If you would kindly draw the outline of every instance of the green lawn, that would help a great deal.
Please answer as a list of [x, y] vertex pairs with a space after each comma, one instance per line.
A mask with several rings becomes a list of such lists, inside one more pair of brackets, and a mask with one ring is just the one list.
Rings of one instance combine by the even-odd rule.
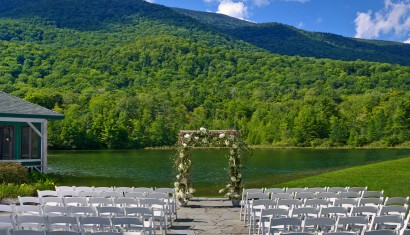
[[275, 185], [271, 187], [308, 187], [343, 186], [368, 186], [368, 190], [385, 190], [385, 196], [410, 196], [410, 157], [389, 161], [362, 166], [355, 167], [314, 176], [309, 177]]

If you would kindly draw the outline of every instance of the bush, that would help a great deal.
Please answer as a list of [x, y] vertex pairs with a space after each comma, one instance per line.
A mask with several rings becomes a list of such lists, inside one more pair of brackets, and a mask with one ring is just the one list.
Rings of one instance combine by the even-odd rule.
[[29, 176], [28, 169], [20, 164], [21, 163], [11, 162], [4, 162], [0, 163], [0, 182], [5, 183], [12, 183], [20, 185], [21, 184], [28, 183], [29, 181]]

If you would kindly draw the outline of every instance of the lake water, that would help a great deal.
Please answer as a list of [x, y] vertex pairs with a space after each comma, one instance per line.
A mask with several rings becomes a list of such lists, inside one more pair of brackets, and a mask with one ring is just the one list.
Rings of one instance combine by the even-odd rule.
[[[57, 175], [59, 185], [111, 186], [160, 187], [172, 187], [174, 176], [171, 168], [172, 164], [171, 157], [177, 152], [173, 150], [131, 150], [129, 151], [50, 151], [48, 160], [49, 172]], [[245, 187], [265, 187], [295, 179], [359, 165], [363, 165], [380, 161], [402, 158], [410, 155], [410, 149], [352, 149], [330, 150], [296, 149], [258, 149], [253, 151], [253, 155], [247, 157], [245, 174]], [[194, 150], [192, 154], [193, 169], [192, 176], [193, 187], [197, 189], [195, 196], [222, 196], [217, 193], [228, 181], [226, 170], [227, 165], [226, 150]]]

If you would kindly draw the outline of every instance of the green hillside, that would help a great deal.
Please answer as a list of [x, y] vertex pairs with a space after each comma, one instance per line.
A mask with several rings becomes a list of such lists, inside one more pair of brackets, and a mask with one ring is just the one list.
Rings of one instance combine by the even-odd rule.
[[[176, 143], [177, 133], [179, 129], [197, 129], [202, 126], [212, 129], [238, 128], [249, 143], [282, 146], [404, 146], [410, 143], [410, 67], [385, 63], [360, 61], [346, 62], [338, 60], [306, 58], [298, 56], [281, 56], [221, 32], [218, 28], [226, 27], [235, 30], [236, 26], [245, 27], [249, 23], [238, 22], [231, 18], [217, 27], [213, 27], [215, 20], [201, 21], [181, 13], [177, 10], [136, 0], [20, 0], [10, 1], [0, 0], [0, 90], [4, 91], [63, 113], [66, 118], [62, 121], [49, 123], [50, 143], [54, 149], [95, 149], [104, 148], [117, 149], [172, 145]], [[226, 16], [216, 15], [217, 22], [224, 20]], [[378, 42], [369, 41], [370, 45], [377, 46]]]
[[287, 25], [276, 23], [255, 24], [226, 16], [209, 13], [192, 11], [181, 9], [175, 9], [176, 11], [192, 17], [205, 24], [212, 25], [219, 31], [227, 34], [237, 39], [242, 40], [258, 47], [263, 48], [273, 53], [292, 56], [296, 55], [319, 58], [326, 58], [349, 61], [360, 60], [391, 63], [406, 65], [410, 65], [410, 44], [396, 43], [380, 41], [361, 40], [328, 33], [310, 32], [298, 29]]

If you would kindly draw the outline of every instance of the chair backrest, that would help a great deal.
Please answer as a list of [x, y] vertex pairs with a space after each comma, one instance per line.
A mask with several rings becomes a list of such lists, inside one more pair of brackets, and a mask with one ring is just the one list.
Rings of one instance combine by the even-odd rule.
[[59, 230], [80, 232], [80, 227], [78, 222], [77, 217], [69, 216], [48, 216], [46, 219], [47, 223], [47, 227], [49, 231]]
[[112, 217], [117, 216], [115, 217], [120, 217], [124, 216], [124, 211], [121, 207], [109, 206], [103, 206], [101, 207], [96, 207], [97, 213], [98, 216], [103, 217]]
[[333, 218], [323, 217], [320, 217], [316, 218], [306, 218], [303, 228], [304, 232], [306, 230], [323, 231], [322, 232], [326, 231], [330, 231], [334, 229], [335, 224], [335, 220]]
[[289, 193], [278, 193], [274, 194], [271, 194], [271, 198], [272, 200], [285, 199], [293, 199], [293, 194]]
[[40, 203], [40, 199], [37, 197], [31, 197], [27, 196], [26, 198], [26, 196], [24, 197], [18, 196], [18, 198], [20, 205], [39, 205]]
[[407, 205], [403, 206], [399, 206], [396, 205], [392, 206], [382, 206], [380, 210], [379, 215], [401, 215], [402, 218], [404, 218], [407, 212], [408, 207]]
[[268, 208], [270, 209], [265, 209], [261, 211], [261, 217], [278, 218], [282, 218], [289, 217], [289, 210], [281, 208]]
[[51, 190], [37, 190], [37, 193], [38, 197], [57, 197], [58, 195], [57, 191]]
[[312, 199], [316, 198], [316, 193], [312, 192], [296, 192], [294, 198], [297, 199]]
[[322, 207], [320, 211], [320, 216], [323, 217], [338, 217], [342, 216], [344, 217], [348, 216], [348, 208], [344, 207], [334, 206], [332, 207]]
[[263, 191], [266, 193], [276, 194], [279, 193], [284, 193], [286, 192], [286, 188], [267, 188]]
[[101, 192], [97, 191], [80, 191], [78, 192], [80, 197], [99, 197], [101, 196]]
[[343, 199], [344, 198], [360, 198], [361, 196], [361, 192], [350, 191], [348, 192], [340, 192], [339, 194], [339, 198]]
[[146, 197], [146, 193], [144, 192], [125, 192], [124, 196], [130, 198], [134, 198], [138, 199], [140, 198], [144, 198]]
[[169, 195], [167, 193], [163, 192], [157, 192], [153, 191], [155, 192], [150, 192], [146, 194], [146, 198], [164, 199], [169, 199]]
[[45, 230], [46, 226], [46, 222], [44, 217], [43, 216], [23, 215], [21, 216], [16, 216], [16, 228], [20, 230], [36, 230], [41, 231]]
[[302, 205], [302, 201], [297, 199], [279, 199], [277, 202], [278, 207], [281, 208], [286, 207], [290, 209], [292, 208], [299, 207]]
[[332, 205], [336, 206], [340, 206], [349, 207], [351, 208], [354, 207], [358, 205], [360, 199], [358, 198], [342, 198], [338, 199], [335, 199], [334, 204]]
[[269, 193], [249, 193], [248, 191], [246, 198], [246, 200], [259, 199], [269, 199]]
[[40, 200], [40, 204], [43, 206], [64, 206], [64, 201], [62, 197], [41, 197]]
[[114, 203], [114, 206], [121, 207], [129, 207], [133, 206], [135, 207], [139, 206], [139, 204], [138, 200], [134, 198], [123, 197], [121, 198], [115, 198], [113, 199]]
[[340, 229], [349, 231], [352, 230], [356, 230], [356, 228], [360, 228], [359, 230], [360, 232], [365, 231], [368, 226], [369, 220], [367, 216], [350, 216], [348, 217], [339, 217], [337, 220], [336, 224], [335, 229], [342, 228]]
[[65, 197], [63, 199], [65, 206], [69, 207], [70, 206], [87, 206], [88, 204], [88, 203], [85, 197]]
[[327, 206], [331, 204], [331, 202], [327, 199], [307, 199], [304, 204], [305, 207], [312, 207]]
[[4, 213], [5, 212], [10, 214], [14, 212], [15, 211], [14, 208], [15, 205], [14, 204], [8, 205], [4, 204], [0, 204], [0, 212]]
[[113, 200], [111, 198], [99, 197], [90, 197], [88, 201], [89, 205], [96, 207], [99, 206], [112, 206], [113, 204]]
[[336, 193], [341, 192], [346, 192], [348, 191], [348, 187], [328, 187], [327, 192], [332, 192]]
[[126, 217], [148, 217], [148, 218], [153, 216], [153, 212], [152, 208], [144, 207], [124, 207], [125, 211]]
[[357, 234], [356, 232], [342, 231], [340, 232], [329, 232], [325, 234], [334, 235], [357, 235]]
[[132, 187], [114, 187], [114, 191], [119, 192], [125, 193], [126, 192], [133, 192], [134, 188]]
[[78, 217], [83, 216], [96, 216], [96, 212], [93, 207], [87, 206], [78, 206], [74, 207], [69, 207], [69, 212], [70, 216]]
[[8, 215], [4, 215], [0, 216], [0, 228], [4, 230], [5, 229], [10, 230], [15, 228], [15, 223], [14, 218], [12, 214], [6, 214]]
[[18, 205], [14, 206], [14, 214], [17, 215], [42, 215], [42, 211], [40, 206], [38, 205]]
[[403, 218], [402, 218], [398, 215], [380, 215], [382, 216], [377, 216], [373, 217], [372, 222], [371, 220], [370, 230], [377, 230], [386, 229], [385, 226], [388, 226], [388, 229], [391, 229], [393, 226], [395, 230], [400, 228], [402, 223], [403, 223]]
[[363, 191], [362, 196], [362, 198], [383, 198], [384, 196], [384, 190], [380, 190], [382, 191]]
[[274, 234], [274, 231], [282, 229], [285, 227], [285, 231], [301, 231], [301, 226], [302, 222], [300, 218], [272, 218], [270, 219], [269, 234]]
[[319, 208], [313, 207], [300, 207], [298, 208], [294, 208], [291, 212], [291, 217], [299, 217], [303, 219], [304, 218], [313, 218], [318, 217], [319, 213]]
[[374, 205], [372, 206], [361, 206], [353, 207], [351, 212], [350, 215], [353, 216], [357, 216], [364, 215], [368, 216], [370, 215], [375, 216], [379, 211], [379, 207]]
[[360, 192], [367, 191], [368, 189], [368, 187], [366, 186], [363, 187], [363, 186], [359, 187], [349, 187], [348, 190], [350, 192]]
[[359, 201], [359, 205], [361, 206], [374, 205], [382, 205], [383, 203], [383, 198], [361, 198]]
[[340, 198], [340, 194], [336, 192], [320, 192], [315, 196], [319, 199], [333, 199]]
[[113, 187], [94, 187], [94, 191], [103, 192], [107, 192], [114, 191]]
[[112, 231], [112, 227], [111, 223], [110, 218], [104, 217], [99, 217], [91, 216], [89, 217], [79, 217], [79, 221], [81, 230], [83, 233], [86, 232], [106, 231]]
[[43, 209], [43, 214], [46, 216], [64, 216], [68, 215], [68, 208], [64, 206], [44, 206]]
[[76, 186], [75, 189], [75, 191], [82, 192], [90, 191], [94, 191], [94, 187], [92, 186]]
[[322, 192], [327, 192], [327, 187], [313, 187], [311, 188], [306, 188], [306, 190], [304, 191], [309, 192], [317, 193]]
[[409, 197], [387, 197], [384, 203], [384, 205], [408, 205]]
[[148, 193], [153, 191], [153, 190], [152, 188], [144, 187], [136, 187], [138, 188], [134, 188], [133, 192]]
[[62, 190], [58, 191], [58, 196], [61, 197], [77, 197], [79, 196], [79, 192], [74, 190]]
[[293, 193], [302, 192], [306, 191], [306, 188], [287, 188], [286, 192], [289, 193]]
[[69, 191], [73, 191], [75, 190], [75, 186], [55, 186], [55, 190], [58, 192], [60, 191], [64, 191], [68, 190]]
[[112, 191], [102, 191], [101, 193], [101, 197], [108, 197], [115, 198], [124, 197], [124, 194], [122, 192]]
[[112, 221], [112, 225], [115, 230], [119, 232], [144, 231], [145, 231], [144, 220], [141, 219], [136, 217], [114, 217], [110, 220]]
[[394, 230], [374, 230], [372, 231], [366, 231], [365, 230], [364, 235], [396, 235], [396, 231]]

